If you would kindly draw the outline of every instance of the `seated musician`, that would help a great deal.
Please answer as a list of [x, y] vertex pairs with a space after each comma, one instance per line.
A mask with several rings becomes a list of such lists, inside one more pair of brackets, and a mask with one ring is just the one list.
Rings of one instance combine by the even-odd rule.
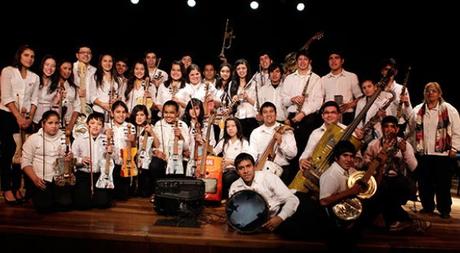
[[[289, 161], [297, 154], [296, 140], [292, 131], [285, 131], [277, 132], [278, 129], [284, 125], [276, 121], [277, 113], [275, 105], [270, 102], [266, 102], [261, 106], [260, 110], [263, 120], [263, 125], [262, 125], [252, 131], [250, 138], [250, 147], [257, 160], [260, 160], [267, 148], [273, 148], [275, 156], [273, 161], [277, 166], [282, 167], [283, 172], [282, 173], [281, 178], [286, 184], [291, 178], [294, 173], [291, 170]], [[269, 147], [271, 140], [275, 140], [274, 147]], [[268, 165], [265, 163], [264, 167]]]
[[87, 119], [87, 126], [92, 139], [89, 140], [90, 136], [86, 135], [81, 135], [76, 138], [72, 145], [72, 150], [77, 160], [77, 170], [76, 174], [77, 180], [73, 194], [74, 206], [78, 209], [87, 209], [92, 207], [103, 208], [107, 208], [111, 206], [111, 190], [114, 188], [113, 177], [110, 177], [111, 181], [103, 185], [95, 183], [100, 180], [101, 170], [105, 170], [105, 166], [101, 166], [101, 161], [106, 162], [105, 157], [106, 152], [109, 152], [109, 165], [113, 165], [112, 152], [113, 154], [113, 148], [111, 143], [107, 142], [107, 136], [102, 134], [104, 122], [104, 115], [96, 112], [89, 115]]
[[[58, 113], [54, 111], [48, 111], [43, 114], [41, 121], [43, 127], [36, 133], [30, 136], [23, 145], [22, 168], [25, 174], [29, 177], [33, 184], [31, 188], [32, 194], [32, 199], [34, 206], [37, 211], [44, 212], [67, 209], [72, 205], [71, 190], [69, 186], [60, 187], [54, 184], [56, 174], [54, 166], [56, 160], [62, 156], [65, 148], [63, 144], [64, 133], [59, 129], [60, 123], [60, 118]], [[67, 161], [74, 158], [71, 152], [64, 157]]]
[[[334, 101], [327, 101], [321, 106], [320, 113], [324, 122], [322, 126], [314, 130], [311, 134], [306, 145], [305, 149], [300, 157], [299, 162], [299, 166], [301, 170], [311, 169], [313, 165], [310, 159], [318, 143], [327, 129], [327, 127], [333, 124], [336, 124], [343, 128], [347, 127], [339, 122], [340, 116], [340, 108], [338, 104]], [[354, 137], [362, 138], [362, 132], [359, 128], [354, 131]]]
[[412, 146], [403, 139], [397, 136], [399, 130], [397, 117], [392, 116], [387, 116], [381, 121], [383, 136], [377, 140], [373, 140], [369, 145], [365, 153], [364, 159], [367, 164], [374, 159], [376, 159], [380, 152], [386, 152], [387, 158], [377, 171], [377, 176], [376, 178], [378, 186], [376, 196], [370, 200], [369, 209], [370, 209], [369, 218], [376, 217], [379, 213], [383, 214], [383, 218], [386, 226], [390, 231], [399, 231], [412, 226], [416, 225], [415, 229], [424, 230], [429, 224], [420, 220], [413, 221], [402, 207], [408, 200], [416, 194], [416, 188], [415, 183], [409, 177], [405, 176], [405, 169], [412, 171], [416, 169], [417, 163]]
[[[154, 133], [159, 139], [159, 148], [154, 148], [153, 157], [150, 166], [153, 183], [155, 186], [155, 181], [159, 178], [165, 177], [167, 175], [185, 175], [185, 166], [183, 166], [184, 160], [183, 162], [182, 153], [179, 154], [178, 160], [173, 160], [171, 155], [173, 151], [175, 143], [174, 139], [177, 138], [177, 150], [187, 151], [189, 147], [189, 129], [186, 123], [178, 119], [179, 115], [179, 106], [174, 100], [169, 100], [163, 105], [162, 112], [163, 119], [157, 121], [154, 127]], [[175, 169], [168, 171], [167, 168], [172, 168], [173, 164], [171, 163], [176, 163]]]
[[268, 171], [255, 171], [255, 166], [254, 158], [249, 153], [240, 153], [235, 159], [235, 164], [237, 172], [240, 178], [231, 185], [229, 192], [229, 197], [230, 197], [237, 192], [244, 190], [252, 190], [262, 195], [268, 203], [270, 218], [263, 226], [266, 230], [280, 232], [290, 230], [283, 227], [289, 224], [294, 225], [289, 222], [285, 225], [281, 226], [289, 217], [293, 217], [299, 205], [299, 200], [287, 187], [280, 179], [279, 177]]

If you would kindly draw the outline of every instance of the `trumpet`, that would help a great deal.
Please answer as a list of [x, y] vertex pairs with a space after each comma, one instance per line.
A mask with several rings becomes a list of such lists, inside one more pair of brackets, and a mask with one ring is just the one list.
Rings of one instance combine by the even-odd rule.
[[232, 42], [232, 41], [235, 37], [235, 35], [233, 35], [233, 27], [232, 29], [229, 25], [229, 19], [227, 19], [226, 22], [224, 36], [223, 42], [221, 50], [219, 57], [223, 59], [225, 59], [225, 52], [226, 48], [227, 50], [231, 48]]

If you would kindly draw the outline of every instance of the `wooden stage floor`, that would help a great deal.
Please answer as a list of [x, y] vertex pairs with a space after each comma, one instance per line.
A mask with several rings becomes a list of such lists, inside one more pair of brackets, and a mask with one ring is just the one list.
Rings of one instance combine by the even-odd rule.
[[[157, 220], [166, 218], [155, 213], [147, 199], [135, 198], [125, 202], [117, 202], [113, 208], [106, 210], [74, 211], [45, 214], [40, 214], [34, 211], [31, 204], [9, 207], [0, 199], [0, 252], [64, 252], [183, 252], [235, 252], [241, 250], [248, 252], [324, 252], [328, 250], [325, 241], [300, 241], [284, 240], [274, 234], [266, 233], [251, 235], [241, 235], [226, 226], [223, 207], [206, 207], [203, 212], [206, 219], [199, 220], [204, 223], [198, 228], [175, 227], [154, 225]], [[420, 234], [413, 231], [407, 231], [395, 234], [381, 231], [365, 231], [356, 246], [356, 252], [460, 252], [460, 199], [454, 198], [452, 219], [444, 220], [436, 216], [429, 216], [411, 212], [411, 214], [432, 221], [432, 226], [426, 233]], [[407, 208], [413, 208], [412, 202], [408, 202]], [[416, 208], [421, 209], [418, 202]], [[315, 228], [305, 228], [310, 230]]]

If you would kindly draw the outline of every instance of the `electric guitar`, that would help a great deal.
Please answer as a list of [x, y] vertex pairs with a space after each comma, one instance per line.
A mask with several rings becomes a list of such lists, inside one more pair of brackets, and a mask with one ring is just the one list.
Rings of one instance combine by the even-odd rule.
[[137, 164], [138, 168], [145, 169], [149, 169], [149, 167], [152, 157], [152, 152], [153, 138], [152, 136], [148, 136], [148, 132], [147, 132], [144, 127], [144, 133], [143, 135], [139, 137], [139, 143], [140, 143], [138, 156], [137, 159]]

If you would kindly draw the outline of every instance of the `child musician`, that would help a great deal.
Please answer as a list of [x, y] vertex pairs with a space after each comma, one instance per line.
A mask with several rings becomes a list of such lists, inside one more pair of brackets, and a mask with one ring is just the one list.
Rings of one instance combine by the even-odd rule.
[[[159, 147], [154, 149], [154, 156], [151, 163], [152, 172], [152, 179], [155, 183], [156, 179], [170, 175], [184, 175], [185, 173], [183, 163], [182, 152], [188, 150], [189, 146], [189, 130], [187, 125], [182, 121], [178, 119], [179, 113], [179, 106], [175, 101], [169, 100], [163, 106], [162, 114], [163, 119], [157, 122], [154, 127], [154, 134], [159, 137]], [[175, 146], [178, 152], [174, 152]]]
[[[114, 183], [115, 185], [114, 194], [116, 199], [127, 200], [129, 196], [130, 188], [134, 186], [134, 178], [137, 174], [137, 167], [135, 163], [135, 158], [131, 148], [135, 146], [135, 133], [134, 126], [125, 122], [128, 112], [128, 107], [123, 101], [116, 101], [112, 106], [112, 111], [113, 119], [111, 125], [105, 127], [108, 129], [112, 129], [105, 132], [109, 134], [113, 131], [113, 135], [115, 158], [114, 156], [115, 164], [113, 174]], [[123, 152], [124, 158], [122, 155]]]
[[209, 139], [210, 139], [208, 143], [210, 148], [215, 146], [215, 138], [213, 128], [214, 127], [208, 128], [208, 126], [208, 121], [204, 119], [204, 110], [203, 103], [199, 100], [193, 97], [188, 103], [185, 109], [184, 120], [186, 124], [190, 127], [189, 132], [189, 138], [190, 142], [189, 151], [191, 152], [186, 152], [188, 157], [190, 158], [187, 164], [186, 176], [195, 176], [196, 161], [198, 156], [199, 157], [203, 154], [202, 149], [207, 133], [208, 129], [209, 129], [210, 133]]
[[114, 164], [112, 157], [113, 150], [111, 137], [102, 134], [104, 122], [104, 115], [95, 111], [87, 117], [87, 125], [89, 134], [81, 135], [75, 139], [72, 146], [72, 150], [77, 160], [77, 170], [76, 174], [77, 182], [73, 194], [73, 198], [74, 206], [78, 209], [88, 209], [92, 207], [103, 208], [107, 208], [111, 206], [111, 193], [114, 186], [112, 173]]
[[[57, 210], [68, 209], [72, 205], [71, 190], [71, 186], [66, 186], [62, 187], [58, 186], [53, 182], [57, 174], [55, 170], [55, 164], [58, 158], [62, 157], [65, 150], [63, 143], [64, 133], [59, 130], [60, 122], [60, 118], [58, 113], [54, 111], [46, 111], [42, 117], [42, 128], [36, 133], [30, 136], [26, 141], [23, 146], [22, 169], [26, 175], [30, 178], [33, 184], [31, 189], [32, 193], [32, 199], [35, 209], [40, 212], [47, 212]], [[72, 152], [64, 156], [65, 161], [70, 161], [73, 157]]]
[[136, 133], [138, 144], [138, 152], [136, 162], [139, 170], [138, 183], [138, 194], [143, 197], [150, 196], [153, 192], [153, 185], [151, 179], [151, 171], [153, 170], [150, 166], [153, 154], [152, 149], [159, 147], [159, 140], [153, 131], [153, 127], [150, 123], [150, 120], [148, 116], [148, 108], [144, 105], [136, 105], [131, 112], [130, 121], [136, 128]]

